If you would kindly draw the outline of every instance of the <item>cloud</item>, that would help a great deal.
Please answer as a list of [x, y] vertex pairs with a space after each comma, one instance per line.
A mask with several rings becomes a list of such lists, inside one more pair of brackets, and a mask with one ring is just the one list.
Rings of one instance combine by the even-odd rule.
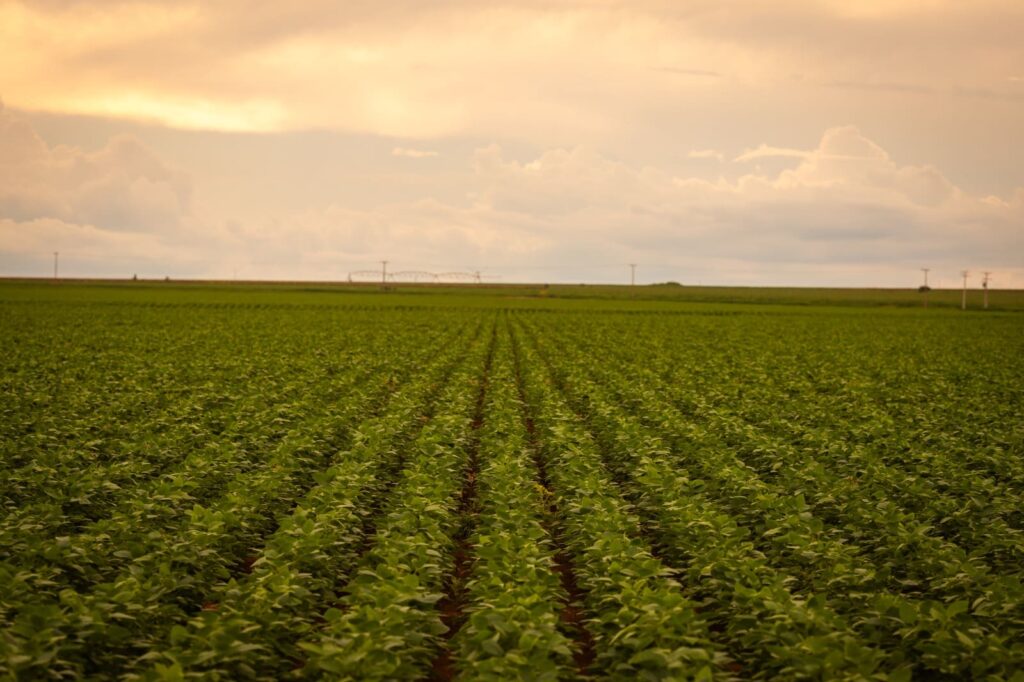
[[91, 151], [63, 145], [49, 146], [23, 118], [0, 105], [0, 267], [9, 274], [39, 274], [38, 264], [49, 259], [51, 251], [61, 251], [62, 272], [70, 271], [82, 275], [128, 275], [141, 269], [153, 275], [170, 268], [179, 273], [197, 273], [216, 256], [193, 214], [191, 181], [185, 173], [168, 165], [132, 136], [118, 135], [99, 148]]
[[187, 175], [165, 164], [132, 136], [118, 136], [96, 151], [88, 152], [72, 147], [47, 145], [26, 121], [0, 105], [0, 217], [21, 221], [53, 219], [69, 223], [96, 225], [105, 229], [137, 232], [174, 231], [191, 212], [191, 184]]
[[431, 150], [426, 150], [402, 147], [394, 147], [391, 152], [392, 156], [414, 158], [426, 158], [438, 156], [438, 152]]
[[892, 277], [922, 260], [954, 270], [959, 262], [988, 262], [1024, 284], [1024, 236], [1019, 227], [1024, 219], [1024, 188], [1006, 200], [971, 195], [956, 187], [934, 167], [898, 164], [887, 152], [852, 125], [827, 129], [814, 149], [790, 150], [801, 163], [776, 175], [744, 175], [734, 182], [696, 177], [675, 177], [653, 168], [638, 168], [608, 159], [587, 148], [549, 150], [527, 163], [508, 160], [497, 146], [478, 150], [475, 167], [483, 191], [477, 195], [477, 211], [485, 211], [489, 222], [502, 222], [547, 238], [543, 253], [571, 254], [586, 245], [595, 260], [674, 262], [679, 270], [702, 270], [708, 279], [717, 276], [705, 263], [732, 262], [733, 275], [759, 273], [764, 283], [771, 272], [793, 272], [799, 265], [816, 272], [833, 265], [866, 272], [887, 269]]
[[[386, 195], [361, 206], [330, 202], [301, 209], [281, 209], [254, 219], [217, 220], [189, 202], [190, 182], [155, 154], [130, 138], [115, 138], [94, 151], [47, 145], [23, 119], [4, 111], [0, 131], [0, 265], [7, 274], [47, 274], [51, 251], [61, 250], [62, 271], [68, 274], [232, 277], [307, 279], [344, 279], [348, 271], [371, 269], [384, 258], [397, 270], [484, 270], [510, 281], [621, 281], [627, 262], [640, 263], [641, 282], [655, 277], [686, 282], [768, 284], [913, 285], [923, 263], [938, 273], [968, 268], [997, 271], [1001, 286], [1024, 285], [1024, 187], [1005, 197], [972, 194], [957, 186], [933, 166], [902, 163], [855, 126], [830, 127], [810, 149], [784, 149], [797, 164], [777, 173], [752, 172], [729, 179], [714, 175], [677, 175], [661, 167], [624, 162], [587, 146], [557, 147], [520, 157], [497, 143], [477, 148], [464, 169], [447, 176], [445, 198]], [[781, 149], [764, 143], [752, 151]], [[698, 158], [716, 158], [707, 149]]]
[[67, 276], [129, 277], [134, 274], [151, 277], [166, 276], [199, 276], [209, 272], [215, 257], [199, 245], [180, 238], [174, 244], [157, 234], [104, 229], [88, 224], [77, 224], [51, 218], [38, 218], [22, 222], [0, 216], [0, 266], [7, 275], [49, 275], [52, 271], [52, 252], [60, 251], [60, 273]]
[[742, 153], [733, 159], [734, 162], [745, 162], [765, 158], [805, 158], [809, 152], [797, 149], [769, 146], [763, 143], [756, 148], [752, 149], [747, 149]]
[[112, 3], [13, 1], [0, 4], [0, 38], [5, 54], [0, 73], [9, 105], [28, 110], [100, 115], [155, 121], [172, 127], [244, 131], [323, 129], [366, 132], [418, 139], [461, 134], [491, 139], [544, 134], [547, 141], [571, 133], [628, 135], [645, 115], [671, 116], [683, 100], [714, 115], [747, 109], [755, 117], [768, 100], [803, 118], [824, 103], [812, 99], [822, 82], [853, 88], [844, 102], [857, 103], [870, 96], [865, 88], [885, 91], [911, 88], [944, 99], [955, 85], [982, 100], [988, 74], [1005, 72], [1024, 60], [1020, 39], [1024, 13], [1013, 0], [977, 3], [903, 1], [882, 3], [796, 2], [665, 3], [655, 0], [631, 2], [510, 3], [503, 0], [364, 3], [264, 3], [134, 0]]
[[724, 161], [724, 156], [722, 152], [712, 149], [705, 149], [695, 150], [697, 149], [688, 151], [688, 158], [695, 159], [714, 159], [720, 162]]

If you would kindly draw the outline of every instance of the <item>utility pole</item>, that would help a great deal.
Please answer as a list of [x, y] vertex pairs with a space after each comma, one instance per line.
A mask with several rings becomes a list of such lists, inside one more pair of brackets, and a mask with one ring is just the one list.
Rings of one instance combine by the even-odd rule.
[[920, 268], [924, 274], [924, 280], [923, 287], [922, 291], [924, 295], [924, 307], [927, 308], [928, 306], [928, 294], [930, 290], [928, 283], [928, 274], [931, 268]]
[[637, 264], [633, 263], [632, 263], [628, 265], [631, 269], [631, 286], [635, 286], [635, 271]]
[[983, 305], [984, 309], [988, 310], [988, 288], [990, 271], [985, 271], [983, 279]]
[[963, 278], [962, 299], [962, 310], [966, 310], [967, 305], [966, 302], [967, 284], [967, 280], [969, 273], [967, 270], [962, 270], [961, 274]]
[[481, 283], [481, 274], [479, 270], [475, 270], [473, 274], [474, 275], [475, 283], [479, 286]]
[[386, 267], [389, 261], [385, 260], [382, 260], [382, 287], [386, 289], [386, 280], [387, 274]]
[[58, 267], [59, 251], [53, 252], [54, 260], [54, 273], [53, 277], [55, 280], [58, 279]]

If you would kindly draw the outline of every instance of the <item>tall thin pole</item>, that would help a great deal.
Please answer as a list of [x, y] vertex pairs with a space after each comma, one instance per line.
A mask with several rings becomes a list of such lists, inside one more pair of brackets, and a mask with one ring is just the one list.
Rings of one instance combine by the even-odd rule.
[[382, 286], [386, 288], [386, 278], [387, 274], [386, 267], [389, 261], [385, 260], [382, 260]]
[[966, 310], [967, 279], [969, 274], [968, 270], [962, 270], [961, 274], [963, 278], [962, 299], [962, 310]]
[[638, 264], [633, 263], [629, 264], [629, 265], [631, 269], [631, 286], [635, 286], [635, 273], [636, 265]]
[[924, 282], [923, 286], [924, 302], [924, 307], [927, 308], [928, 306], [928, 295], [930, 290], [928, 284], [928, 274], [931, 268], [920, 268], [924, 274]]
[[983, 303], [984, 309], [988, 310], [988, 292], [989, 276], [992, 272], [986, 271], [983, 278]]
[[54, 273], [53, 277], [55, 280], [58, 279], [58, 269], [59, 251], [53, 252], [54, 260]]

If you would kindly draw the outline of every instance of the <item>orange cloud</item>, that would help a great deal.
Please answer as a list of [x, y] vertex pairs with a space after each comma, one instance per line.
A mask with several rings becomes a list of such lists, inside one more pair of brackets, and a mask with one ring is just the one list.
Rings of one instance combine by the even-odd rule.
[[254, 6], [247, 2], [147, 1], [111, 3], [0, 3], [0, 78], [8, 104], [21, 109], [142, 119], [173, 127], [241, 131], [333, 129], [415, 138], [468, 134], [556, 138], [575, 134], [626, 135], [648, 111], [668, 115], [681, 100], [693, 107], [721, 106], [725, 100], [745, 99], [756, 116], [758, 99], [773, 97], [803, 102], [838, 84], [882, 84], [847, 94], [847, 98], [890, 97], [901, 93], [929, 97], [962, 96], [997, 99], [1023, 59], [1024, 12], [1012, 2], [960, 3], [918, 1], [861, 3], [731, 2], [695, 8], [661, 3], [566, 3], [555, 6], [502, 2], [385, 3], [361, 6], [318, 1]]

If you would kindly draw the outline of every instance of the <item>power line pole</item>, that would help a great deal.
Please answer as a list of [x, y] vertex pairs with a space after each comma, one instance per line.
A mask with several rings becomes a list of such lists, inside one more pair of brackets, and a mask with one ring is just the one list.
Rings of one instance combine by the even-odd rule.
[[386, 267], [389, 261], [386, 260], [382, 260], [382, 287], [386, 288], [386, 280], [387, 274]]
[[637, 264], [633, 263], [632, 263], [628, 265], [631, 269], [631, 286], [635, 286], [635, 271]]
[[963, 278], [962, 299], [962, 310], [966, 310], [967, 279], [970, 271], [964, 270], [960, 272]]
[[54, 273], [53, 277], [55, 280], [58, 279], [58, 267], [59, 251], [53, 252], [54, 260]]
[[927, 308], [928, 306], [928, 294], [930, 290], [928, 283], [928, 274], [931, 268], [921, 268], [921, 270], [924, 274], [924, 281], [922, 291], [924, 295], [924, 307]]
[[984, 309], [988, 310], [988, 291], [989, 277], [992, 273], [989, 271], [985, 271], [983, 279], [983, 303]]

